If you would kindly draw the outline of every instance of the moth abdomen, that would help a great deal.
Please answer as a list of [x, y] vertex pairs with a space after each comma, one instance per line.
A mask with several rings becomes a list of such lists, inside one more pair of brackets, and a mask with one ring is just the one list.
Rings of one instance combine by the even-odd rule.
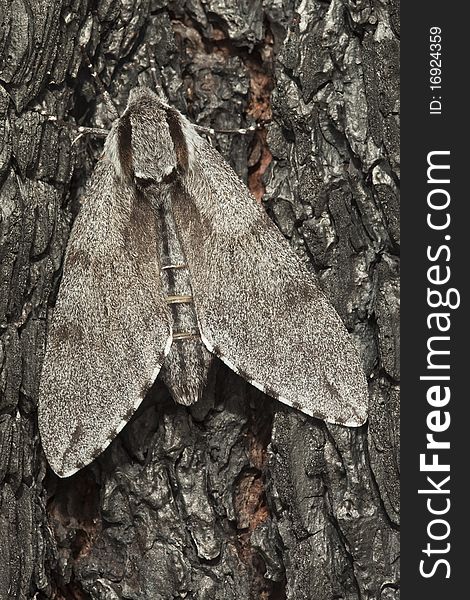
[[186, 264], [182, 263], [178, 264], [165, 264], [161, 267], [163, 272], [163, 270], [176, 269], [186, 269], [188, 268]]
[[197, 401], [201, 396], [203, 392], [212, 358], [201, 342], [198, 323], [195, 310], [189, 271], [174, 226], [174, 222], [169, 203], [166, 197], [159, 212], [160, 221], [160, 253], [162, 265], [162, 281], [166, 295], [164, 299], [172, 313], [172, 346], [162, 369], [162, 377], [175, 401], [180, 404], [189, 405]]
[[190, 340], [200, 340], [200, 335], [199, 331], [176, 331], [178, 332], [173, 332], [173, 340], [174, 342]]
[[165, 300], [166, 300], [167, 304], [193, 304], [193, 296], [190, 294], [176, 294], [178, 295], [173, 295], [167, 296]]

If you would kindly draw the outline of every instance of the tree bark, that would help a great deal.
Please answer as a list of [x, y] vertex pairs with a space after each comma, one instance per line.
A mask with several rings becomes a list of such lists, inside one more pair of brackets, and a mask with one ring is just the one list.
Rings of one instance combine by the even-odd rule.
[[[378, 598], [389, 600], [398, 595], [398, 246], [398, 10], [396, 0], [263, 0], [189, 0], [169, 3], [158, 0], [0, 0], [2, 14], [0, 80], [0, 215], [0, 479], [0, 598], [5, 598], [203, 600]], [[96, 462], [69, 479], [59, 480], [46, 465], [37, 430], [36, 406], [47, 324], [60, 281], [61, 264], [81, 191], [103, 143], [86, 135], [75, 141], [78, 125], [109, 127], [109, 117], [79, 47], [84, 46], [121, 113], [131, 87], [152, 83], [151, 66], [155, 60], [159, 79], [171, 103], [197, 123], [218, 128], [233, 128], [273, 120], [254, 135], [218, 135], [215, 144], [265, 206], [284, 235], [310, 266], [357, 342], [370, 383], [370, 421], [359, 430], [327, 425], [269, 399], [218, 362], [202, 402], [189, 408], [175, 405], [158, 382], [127, 427]]]

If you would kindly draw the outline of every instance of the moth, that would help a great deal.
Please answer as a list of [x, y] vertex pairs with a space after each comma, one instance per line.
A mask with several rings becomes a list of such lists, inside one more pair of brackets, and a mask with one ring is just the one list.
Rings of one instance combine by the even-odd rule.
[[64, 262], [63, 274], [48, 336], [39, 393], [38, 418], [43, 449], [54, 472], [61, 477], [68, 477], [97, 458], [131, 418], [160, 372], [175, 402], [188, 406], [200, 399], [212, 360], [217, 357], [243, 378], [273, 398], [321, 420], [352, 427], [363, 425], [367, 415], [367, 384], [356, 350], [341, 320], [310, 273], [231, 167], [180, 112], [165, 103], [150, 89], [141, 87], [131, 91], [125, 112], [115, 120], [105, 142], [104, 151], [85, 190], [83, 203], [72, 229]]

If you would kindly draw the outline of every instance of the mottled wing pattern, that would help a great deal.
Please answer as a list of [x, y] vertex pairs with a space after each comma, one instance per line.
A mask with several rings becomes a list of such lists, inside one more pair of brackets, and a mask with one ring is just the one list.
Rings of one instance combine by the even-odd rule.
[[366, 421], [368, 396], [366, 380], [357, 353], [341, 320], [316, 283], [280, 233], [222, 157], [204, 141], [200, 141], [193, 135], [194, 145], [191, 171], [173, 191], [173, 207], [175, 219], [190, 271], [192, 290], [201, 333], [207, 348], [248, 381], [268, 394], [310, 415], [330, 422], [357, 427]]
[[63, 477], [70, 475], [90, 462], [103, 451], [131, 417], [157, 376], [171, 343], [171, 329], [170, 316], [162, 294], [157, 246], [155, 215], [152, 206], [132, 186], [117, 180], [114, 167], [108, 161], [101, 161], [96, 168], [71, 234], [64, 265], [64, 273], [49, 333], [40, 387], [39, 410], [39, 424], [42, 443], [49, 462], [56, 473]]

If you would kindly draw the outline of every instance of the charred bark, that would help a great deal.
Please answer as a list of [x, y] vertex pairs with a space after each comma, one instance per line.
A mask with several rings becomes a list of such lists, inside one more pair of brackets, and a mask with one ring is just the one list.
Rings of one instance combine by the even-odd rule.
[[[398, 582], [398, 177], [398, 19], [396, 2], [332, 0], [199, 1], [165, 2], [158, 0], [1, 0], [0, 131], [0, 341], [0, 598], [111, 599], [275, 599], [396, 598]], [[259, 122], [271, 124], [251, 135], [217, 135], [216, 145], [250, 187], [296, 250], [309, 263], [359, 346], [370, 381], [370, 419], [359, 431], [323, 424], [269, 399], [218, 363], [203, 401], [190, 408], [175, 405], [158, 382], [129, 425], [95, 463], [68, 480], [59, 480], [46, 465], [37, 431], [36, 403], [47, 325], [60, 279], [61, 264], [80, 192], [100, 152], [101, 141], [85, 136], [76, 141], [78, 125], [109, 126], [109, 118], [80, 50], [83, 45], [121, 112], [130, 89], [141, 82], [152, 86], [152, 60], [170, 102], [199, 124], [232, 129]]]

